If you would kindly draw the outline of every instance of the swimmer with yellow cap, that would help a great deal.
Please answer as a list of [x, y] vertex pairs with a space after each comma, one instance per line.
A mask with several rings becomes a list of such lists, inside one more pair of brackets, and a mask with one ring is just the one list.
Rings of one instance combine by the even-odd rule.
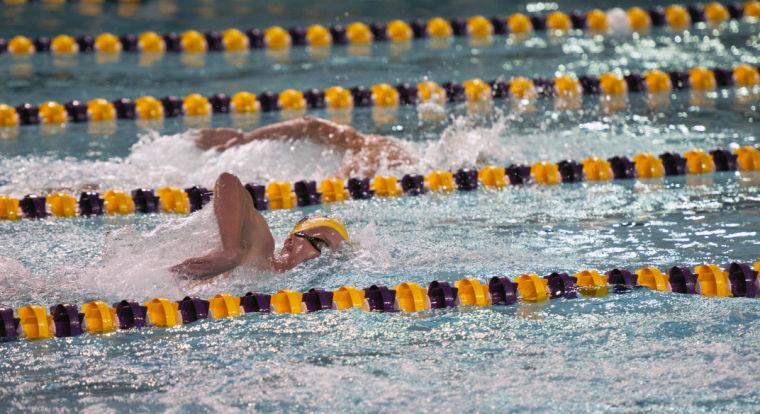
[[226, 273], [242, 265], [279, 272], [287, 271], [306, 261], [319, 257], [325, 249], [336, 250], [349, 238], [345, 225], [337, 218], [317, 216], [305, 218], [298, 222], [284, 241], [282, 249], [276, 253], [274, 239], [265, 218], [254, 208], [252, 198], [236, 176], [223, 172], [216, 181], [214, 193], [214, 210], [222, 242], [220, 247], [203, 256], [190, 258], [170, 269], [184, 279], [199, 280], [207, 280]]

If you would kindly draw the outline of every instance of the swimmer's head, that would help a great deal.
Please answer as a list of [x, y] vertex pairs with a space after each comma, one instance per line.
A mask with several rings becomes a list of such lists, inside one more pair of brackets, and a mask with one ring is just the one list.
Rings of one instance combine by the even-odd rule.
[[317, 216], [305, 218], [298, 222], [285, 240], [281, 252], [281, 257], [290, 262], [290, 268], [305, 261], [319, 257], [322, 253], [324, 249], [337, 250], [343, 242], [349, 239], [348, 233], [344, 224], [339, 220], [332, 217]]
[[311, 229], [323, 228], [331, 229], [338, 233], [342, 240], [348, 240], [349, 238], [345, 225], [339, 220], [332, 217], [317, 216], [313, 217], [307, 217], [299, 221], [290, 233], [291, 235], [300, 232]]

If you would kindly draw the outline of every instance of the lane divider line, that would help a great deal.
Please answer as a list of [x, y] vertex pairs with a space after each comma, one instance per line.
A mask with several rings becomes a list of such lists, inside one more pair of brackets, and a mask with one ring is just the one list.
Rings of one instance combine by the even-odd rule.
[[44, 36], [33, 38], [17, 35], [7, 40], [0, 39], [0, 51], [19, 56], [41, 53], [64, 55], [93, 52], [104, 55], [112, 55], [124, 52], [150, 54], [161, 54], [167, 52], [181, 52], [191, 54], [201, 54], [209, 52], [237, 52], [251, 49], [286, 50], [292, 47], [325, 48], [335, 45], [363, 46], [379, 42], [406, 43], [413, 39], [428, 38], [444, 40], [457, 36], [466, 36], [476, 41], [504, 35], [525, 36], [536, 31], [548, 31], [555, 35], [573, 31], [583, 31], [596, 35], [606, 34], [614, 30], [627, 30], [644, 33], [655, 27], [666, 27], [672, 31], [682, 31], [702, 22], [714, 27], [732, 20], [744, 19], [750, 22], [760, 20], [760, 1], [750, 0], [742, 4], [711, 2], [705, 5], [671, 5], [664, 7], [655, 6], [646, 10], [640, 7], [614, 8], [607, 11], [596, 9], [585, 12], [566, 13], [561, 11], [528, 15], [518, 12], [507, 16], [487, 18], [478, 14], [465, 19], [460, 18], [446, 19], [437, 16], [427, 20], [418, 19], [410, 21], [396, 19], [386, 23], [378, 22], [367, 23], [356, 21], [346, 24], [336, 24], [328, 27], [318, 24], [287, 29], [280, 26], [244, 30], [229, 28], [223, 31], [207, 31], [187, 30], [181, 33], [171, 32], [160, 34], [152, 31], [118, 36], [110, 32], [75, 37], [67, 34], [60, 34], [51, 38]]
[[223, 293], [208, 299], [187, 296], [177, 302], [161, 297], [151, 299], [141, 304], [131, 300], [124, 300], [110, 305], [102, 301], [91, 301], [80, 306], [65, 302], [48, 308], [38, 305], [25, 305], [16, 309], [0, 306], [0, 341], [32, 340], [79, 336], [85, 334], [102, 334], [148, 327], [167, 328], [194, 323], [201, 320], [237, 317], [250, 313], [296, 314], [357, 308], [374, 312], [417, 312], [466, 306], [483, 307], [510, 306], [520, 302], [535, 303], [551, 299], [606, 296], [611, 292], [622, 294], [644, 287], [654, 290], [714, 297], [739, 297], [754, 298], [760, 296], [760, 262], [750, 263], [732, 262], [722, 268], [715, 264], [702, 264], [693, 268], [673, 266], [664, 272], [655, 267], [644, 267], [634, 271], [618, 268], [602, 273], [595, 269], [581, 270], [573, 275], [563, 272], [555, 272], [542, 277], [534, 273], [524, 274], [511, 278], [497, 275], [484, 282], [477, 278], [467, 277], [454, 282], [434, 281], [425, 286], [412, 282], [403, 282], [391, 288], [378, 284], [362, 289], [344, 285], [334, 291], [312, 288], [305, 292], [282, 290], [272, 294], [249, 292], [240, 297]]
[[674, 90], [689, 89], [702, 93], [709, 93], [721, 88], [734, 86], [752, 91], [760, 86], [760, 68], [741, 63], [732, 69], [695, 67], [685, 71], [669, 71], [651, 70], [642, 74], [630, 73], [624, 76], [611, 71], [600, 76], [584, 75], [576, 78], [572, 75], [561, 75], [552, 80], [542, 78], [530, 79], [518, 76], [507, 81], [499, 79], [486, 81], [476, 78], [466, 80], [461, 83], [452, 81], [440, 84], [430, 81], [392, 85], [385, 83], [374, 84], [369, 88], [358, 86], [347, 88], [335, 86], [322, 90], [314, 88], [303, 91], [288, 89], [279, 92], [265, 91], [258, 94], [243, 90], [230, 96], [223, 94], [214, 94], [208, 97], [194, 92], [183, 97], [169, 96], [160, 99], [150, 96], [143, 96], [135, 99], [125, 98], [109, 101], [103, 98], [97, 98], [86, 101], [73, 100], [63, 104], [50, 100], [39, 105], [24, 103], [14, 106], [0, 103], [0, 128], [14, 128], [20, 125], [61, 125], [71, 122], [106, 122], [118, 119], [133, 119], [148, 121], [177, 117], [200, 118], [218, 114], [248, 115], [257, 113], [283, 111], [286, 115], [321, 109], [349, 111], [356, 107], [373, 107], [388, 109], [430, 102], [438, 104], [464, 102], [475, 104], [489, 103], [495, 100], [510, 98], [519, 101], [532, 101], [539, 97], [551, 97], [569, 102], [577, 101], [584, 95], [600, 95], [609, 100], [623, 100], [629, 92], [645, 92], [651, 95], [666, 95]]
[[[378, 197], [416, 196], [428, 193], [468, 192], [482, 188], [496, 190], [532, 183], [540, 185], [631, 179], [657, 179], [667, 176], [702, 175], [726, 171], [738, 171], [747, 172], [760, 170], [760, 151], [756, 147], [746, 146], [732, 151], [721, 149], [711, 151], [689, 150], [684, 153], [668, 152], [658, 156], [648, 153], [639, 153], [632, 158], [617, 156], [606, 159], [589, 157], [581, 161], [565, 160], [557, 162], [540, 161], [531, 165], [485, 166], [478, 170], [463, 168], [456, 171], [430, 171], [426, 175], [408, 174], [399, 179], [392, 176], [377, 176], [372, 179], [354, 177], [345, 181], [339, 178], [328, 178], [320, 182], [305, 180], [295, 182], [275, 181], [265, 186], [252, 183], [244, 184], [257, 210], [289, 209], [350, 200], [362, 200]], [[90, 191], [80, 193], [79, 197], [58, 191], [47, 195], [27, 195], [21, 198], [0, 195], [0, 220], [43, 219], [49, 216], [68, 218], [82, 216], [146, 214], [151, 213], [188, 214], [201, 209], [211, 201], [213, 193], [201, 185], [188, 188], [166, 187], [157, 189], [139, 188], [128, 192], [112, 188], [102, 193]]]

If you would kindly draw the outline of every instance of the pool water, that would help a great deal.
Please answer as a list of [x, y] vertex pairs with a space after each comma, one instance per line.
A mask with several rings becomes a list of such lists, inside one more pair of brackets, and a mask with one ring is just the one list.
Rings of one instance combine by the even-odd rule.
[[[752, 299], [700, 297], [639, 289], [625, 294], [511, 306], [387, 314], [356, 310], [295, 315], [256, 314], [165, 329], [152, 328], [106, 335], [0, 344], [0, 402], [6, 411], [143, 411], [496, 412], [513, 411], [548, 412], [752, 412], [760, 403], [756, 389], [760, 379], [760, 302]], [[210, 207], [190, 216], [150, 215], [0, 222], [0, 304], [7, 306], [165, 297], [175, 300], [187, 295], [326, 288], [459, 279], [597, 269], [682, 266], [760, 260], [760, 173], [725, 172], [702, 176], [524, 187], [348, 202], [264, 213], [279, 244], [301, 217], [318, 211], [344, 219], [353, 240], [346, 246], [279, 276], [243, 268], [208, 285], [194, 286], [176, 281], [166, 268], [212, 247], [217, 236]], [[0, 102], [13, 103], [128, 96], [273, 90], [404, 81], [486, 79], [516, 75], [551, 77], [562, 72], [598, 74], [608, 70], [683, 69], [700, 64], [729, 67], [739, 63], [760, 64], [760, 25], [743, 22], [715, 30], [697, 26], [686, 35], [658, 31], [646, 36], [617, 35], [603, 38], [579, 35], [557, 40], [541, 35], [521, 44], [501, 37], [492, 45], [477, 48], [461, 38], [446, 50], [433, 50], [422, 40], [397, 55], [388, 44], [372, 46], [371, 56], [356, 56], [336, 46], [328, 59], [314, 60], [305, 49], [292, 49], [289, 60], [275, 61], [263, 51], [253, 51], [242, 61], [228, 62], [222, 54], [207, 54], [203, 66], [188, 67], [180, 55], [169, 54], [150, 67], [140, 66], [139, 55], [124, 54], [119, 63], [98, 65], [93, 55], [76, 56], [67, 67], [42, 54], [23, 62], [0, 54], [0, 65], [9, 75]], [[585, 97], [581, 110], [558, 111], [550, 99], [540, 100], [532, 113], [515, 112], [510, 101], [497, 101], [488, 113], [471, 113], [465, 104], [447, 106], [444, 121], [424, 120], [415, 108], [400, 107], [391, 123], [375, 124], [372, 109], [355, 108], [350, 118], [358, 130], [401, 137], [421, 161], [413, 165], [380, 169], [383, 174], [425, 173], [430, 170], [634, 154], [754, 146], [760, 138], [758, 101], [726, 88], [699, 105], [688, 91], [673, 93], [666, 109], [650, 109], [643, 94], [630, 94], [627, 109], [609, 114], [595, 97]], [[199, 151], [193, 144], [193, 123], [173, 117], [148, 128], [133, 121], [119, 121], [111, 131], [95, 131], [90, 124], [71, 124], [54, 133], [42, 127], [23, 127], [0, 143], [0, 193], [21, 196], [49, 189], [76, 189], [96, 184], [98, 189], [202, 185], [210, 188], [219, 172], [230, 171], [246, 182], [329, 178], [344, 155], [307, 142], [256, 142], [222, 153]], [[226, 15], [218, 2], [192, 1], [170, 13], [166, 1], [156, 0], [126, 16], [111, 4], [97, 18], [83, 18], [74, 5], [33, 15], [37, 3], [16, 10], [22, 21], [0, 29], [0, 35], [98, 32], [103, 26], [118, 31], [210, 29], [333, 21], [337, 5], [321, 8], [297, 0], [275, 8]], [[495, 2], [371, 2], [350, 2], [347, 19], [499, 14], [539, 7], [566, 9], [612, 6], [605, 2], [516, 3], [506, 10]], [[260, 114], [247, 128], [278, 121], [281, 114]], [[239, 126], [235, 118], [215, 115], [208, 125]]]

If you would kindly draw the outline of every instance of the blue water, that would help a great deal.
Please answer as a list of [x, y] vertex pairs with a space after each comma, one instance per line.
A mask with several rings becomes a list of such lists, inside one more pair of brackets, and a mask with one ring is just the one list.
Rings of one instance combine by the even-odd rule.
[[[696, 297], [640, 289], [627, 294], [482, 309], [469, 308], [404, 315], [330, 311], [303, 315], [252, 315], [173, 328], [0, 345], [0, 402], [4, 411], [144, 411], [491, 412], [753, 412], [760, 402], [756, 389], [760, 381], [760, 302], [750, 299]], [[180, 260], [214, 247], [215, 229], [209, 208], [188, 217], [161, 215], [0, 222], [0, 304], [7, 306], [164, 297], [305, 289], [442, 280], [582, 270], [757, 261], [760, 242], [760, 173], [720, 173], [702, 176], [481, 190], [472, 193], [368, 200], [264, 213], [279, 244], [297, 220], [315, 211], [341, 216], [352, 236], [352, 244], [279, 276], [240, 268], [229, 278], [194, 287], [177, 282], [166, 269]], [[540, 36], [518, 45], [503, 38], [484, 48], [460, 39], [447, 50], [433, 50], [422, 40], [396, 56], [389, 45], [375, 45], [369, 58], [336, 47], [329, 58], [316, 61], [303, 49], [291, 51], [290, 61], [275, 61], [263, 51], [252, 51], [243, 61], [230, 63], [222, 54], [208, 54], [202, 67], [188, 67], [180, 55], [169, 54], [150, 67], [140, 66], [138, 55], [123, 55], [119, 63], [97, 64], [93, 55], [76, 56], [68, 66], [58, 66], [51, 55], [37, 55], [27, 62], [0, 55], [0, 67], [9, 74], [0, 101], [12, 103], [58, 99], [224, 92], [406, 81], [553, 75], [558, 72], [599, 73], [614, 67], [632, 70], [760, 63], [758, 25], [745, 22], [714, 30], [698, 26], [687, 35], [656, 31], [645, 37], [622, 35], [600, 38], [578, 35], [559, 40]], [[585, 97], [581, 111], [557, 111], [551, 99], [538, 102], [533, 113], [517, 114], [509, 101], [496, 102], [489, 114], [470, 114], [466, 105], [447, 107], [444, 121], [421, 120], [415, 108], [400, 108], [393, 123], [375, 124], [372, 109], [354, 109], [351, 122], [362, 131], [400, 136], [420, 158], [419, 164], [380, 171], [395, 175], [441, 169], [618, 155], [758, 145], [758, 101], [729, 88], [698, 104], [688, 91], [673, 94], [667, 109], [650, 109], [644, 95], [630, 95], [627, 110], [605, 113], [596, 97]], [[0, 194], [22, 195], [53, 189], [211, 185], [221, 171], [232, 171], [245, 182], [326, 178], [334, 173], [344, 154], [303, 142], [256, 142], [222, 154], [195, 149], [187, 120], [171, 118], [149, 126], [122, 120], [106, 132], [81, 123], [58, 130], [24, 126], [0, 141]], [[17, 13], [21, 16], [0, 28], [0, 35], [95, 32], [107, 27], [114, 31], [202, 29], [329, 22], [345, 6], [349, 19], [495, 14], [540, 7], [536, 4], [503, 5], [496, 2], [357, 2], [319, 6], [297, 1], [250, 11], [246, 2], [229, 1], [227, 12], [220, 2], [188, 2], [171, 14], [165, 1], [156, 0], [126, 16], [115, 4], [96, 17], [82, 17], [78, 4], [40, 12], [43, 6], [0, 7], [0, 14]], [[280, 114], [264, 114], [251, 121], [216, 115], [208, 124], [250, 128], [280, 120]], [[607, 4], [559, 2], [540, 6], [568, 10]]]

